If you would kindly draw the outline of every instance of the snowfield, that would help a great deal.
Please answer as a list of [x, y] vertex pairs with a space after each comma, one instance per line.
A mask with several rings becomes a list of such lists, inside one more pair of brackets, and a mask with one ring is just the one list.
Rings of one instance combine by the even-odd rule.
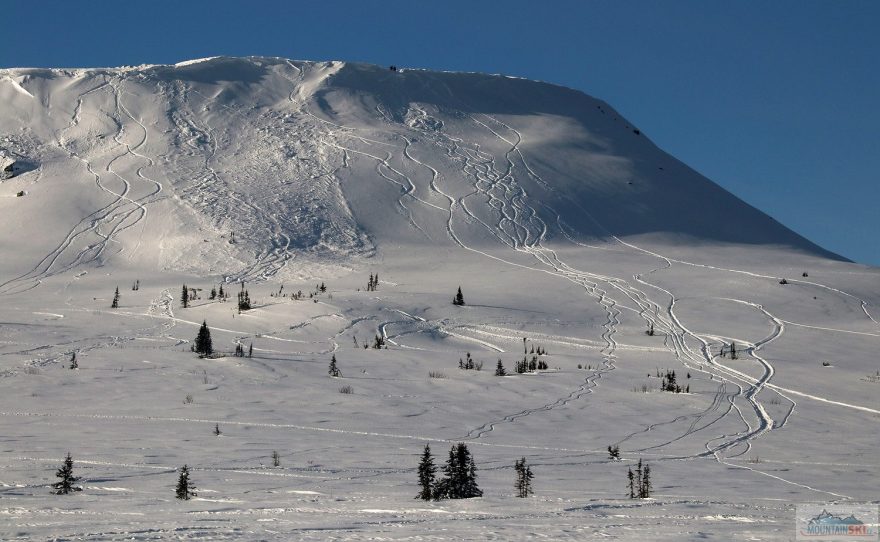
[[[609, 105], [574, 90], [516, 78], [270, 58], [212, 57], [172, 65], [98, 69], [0, 69], [0, 148], [16, 158], [21, 170], [0, 188], [0, 540], [684, 540], [794, 540], [797, 503], [878, 503], [880, 412], [880, 270], [845, 261], [794, 233], [666, 154]], [[439, 465], [456, 442], [469, 444], [483, 498], [429, 502], [416, 500], [418, 456], [429, 443]], [[626, 473], [640, 459], [652, 466], [654, 493], [650, 499], [628, 499]], [[68, 451], [83, 491], [56, 497], [49, 486]], [[533, 497], [515, 497], [513, 463], [524, 456], [535, 473]], [[174, 498], [177, 468], [189, 464], [199, 496], [186, 502]], [[221, 357], [203, 360], [190, 351], [203, 320]], [[513, 365], [541, 347], [548, 370], [516, 375]], [[659, 391], [666, 370], [674, 371], [685, 394]], [[244, 282], [255, 308], [239, 314], [234, 301]], [[197, 289], [198, 298], [181, 307], [182, 284]], [[458, 369], [467, 353], [484, 366], [481, 371]], [[220, 284], [233, 296], [223, 303], [208, 297]], [[233, 357], [236, 345], [253, 346], [253, 357]], [[327, 376], [333, 354], [343, 376]], [[365, 289], [372, 273], [380, 275], [376, 291]], [[620, 446], [620, 461], [607, 457], [610, 445]], [[466, 305], [450, 303], [460, 285]], [[493, 375], [499, 358], [510, 375]], [[380, 336], [388, 348], [368, 348]], [[120, 307], [110, 308], [116, 286]]]

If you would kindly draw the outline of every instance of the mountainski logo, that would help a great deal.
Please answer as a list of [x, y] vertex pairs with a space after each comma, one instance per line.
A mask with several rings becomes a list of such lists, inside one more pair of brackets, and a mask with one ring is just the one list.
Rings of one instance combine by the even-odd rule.
[[837, 541], [850, 541], [854, 540], [869, 541], [878, 541], [878, 511], [876, 506], [870, 505], [799, 505], [797, 509], [797, 540]]

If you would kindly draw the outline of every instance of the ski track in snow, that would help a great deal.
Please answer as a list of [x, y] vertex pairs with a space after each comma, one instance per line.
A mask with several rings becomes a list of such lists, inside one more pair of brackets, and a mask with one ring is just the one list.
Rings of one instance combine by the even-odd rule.
[[[550, 188], [528, 165], [519, 147], [523, 135], [497, 119], [484, 115], [486, 120], [470, 118], [510, 146], [504, 157], [506, 164], [502, 172], [496, 169], [494, 157], [481, 151], [476, 143], [467, 149], [461, 141], [447, 136], [444, 143], [441, 137], [422, 131], [419, 135], [446, 147], [448, 156], [463, 162], [462, 174], [475, 179], [475, 191], [461, 198], [455, 199], [438, 189], [438, 170], [413, 157], [409, 140], [405, 140], [404, 157], [430, 170], [432, 176], [430, 187], [449, 201], [447, 234], [463, 248], [482, 253], [465, 245], [455, 234], [453, 225], [456, 207], [460, 208], [467, 219], [478, 223], [513, 250], [530, 254], [554, 273], [580, 285], [603, 306], [608, 317], [602, 337], [607, 344], [603, 351], [603, 369], [590, 376], [576, 391], [553, 402], [507, 415], [476, 428], [466, 435], [467, 439], [479, 438], [503, 423], [508, 423], [537, 412], [552, 410], [593, 391], [602, 373], [612, 370], [616, 343], [614, 335], [620, 312], [606, 290], [599, 288], [598, 283], [603, 282], [620, 292], [637, 305], [641, 316], [666, 334], [675, 357], [686, 367], [719, 378], [721, 384], [710, 406], [703, 412], [695, 416], [689, 428], [678, 438], [643, 450], [660, 448], [706, 429], [733, 413], [746, 426], [744, 430], [732, 435], [721, 435], [711, 438], [706, 444], [706, 450], [679, 459], [711, 457], [723, 463], [722, 452], [734, 452], [731, 457], [741, 456], [750, 450], [752, 441], [775, 429], [784, 427], [797, 408], [790, 396], [798, 394], [769, 384], [775, 372], [772, 365], [757, 352], [777, 338], [784, 332], [784, 323], [761, 306], [747, 301], [735, 300], [761, 311], [774, 325], [774, 333], [742, 353], [762, 365], [762, 375], [756, 379], [722, 364], [712, 355], [709, 342], [686, 328], [674, 314], [675, 294], [643, 281], [638, 274], [632, 278], [644, 285], [664, 292], [670, 299], [664, 318], [659, 303], [651, 301], [647, 294], [620, 278], [597, 275], [573, 268], [560, 260], [556, 252], [540, 245], [547, 233], [547, 226], [539, 217], [536, 209], [526, 203], [528, 196], [511, 175], [516, 165], [510, 156], [517, 156], [526, 172], [542, 187]], [[792, 405], [781, 421], [774, 421], [757, 397], [765, 388], [772, 389]], [[477, 194], [483, 195], [487, 206], [497, 211], [498, 223], [490, 225], [469, 209], [466, 199]], [[675, 260], [642, 249], [612, 236], [622, 246], [663, 259], [668, 269]], [[735, 402], [740, 397], [748, 402], [757, 421], [754, 427]], [[857, 299], [868, 318], [876, 322], [867, 310], [867, 302], [838, 289], [812, 283], [817, 286]], [[688, 336], [700, 342], [699, 355], [687, 343]], [[728, 380], [736, 389], [735, 394], [728, 394], [723, 380]], [[563, 235], [573, 241], [562, 225], [561, 217], [555, 213]], [[508, 138], [497, 132], [502, 129], [508, 129], [514, 136]], [[754, 469], [750, 469], [787, 483], [795, 483]], [[823, 490], [800, 485], [807, 489], [821, 492]], [[699, 424], [705, 417], [712, 417], [709, 421]], [[492, 122], [504, 128], [493, 129]], [[661, 424], [652, 424], [645, 432]], [[499, 261], [504, 259], [484, 254]], [[679, 417], [665, 424], [680, 421]], [[551, 211], [547, 205], [538, 204]]]
[[[734, 461], [751, 451], [753, 441], [785, 426], [798, 410], [793, 396], [877, 415], [879, 410], [804, 393], [773, 384], [776, 369], [761, 351], [783, 336], [787, 324], [829, 332], [876, 337], [880, 335], [807, 325], [783, 320], [759, 304], [743, 299], [726, 299], [758, 312], [771, 328], [769, 335], [753, 344], [738, 338], [736, 343], [748, 346], [739, 355], [761, 369], [757, 377], [727, 365], [711, 350], [719, 338], [693, 332], [674, 311], [679, 295], [645, 279], [652, 274], [679, 264], [776, 281], [778, 277], [673, 259], [608, 234], [620, 249], [657, 258], [662, 264], [629, 280], [576, 268], [545, 244], [552, 227], [571, 243], [597, 250], [617, 249], [582, 245], [557, 212], [525, 190], [528, 182], [550, 192], [554, 189], [531, 168], [521, 148], [524, 134], [490, 115], [469, 115], [469, 119], [507, 147], [500, 156], [462, 139], [412, 123], [407, 126], [422, 141], [442, 149], [446, 157], [460, 167], [460, 177], [472, 181], [472, 191], [458, 197], [438, 168], [419, 155], [416, 139], [391, 132], [391, 143], [370, 138], [356, 130], [315, 116], [295, 94], [304, 70], [290, 64], [299, 74], [287, 99], [303, 117], [313, 121], [309, 132], [340, 155], [340, 168], [320, 174], [332, 176], [355, 159], [371, 161], [376, 176], [398, 189], [397, 211], [430, 242], [429, 232], [418, 223], [420, 212], [439, 213], [446, 219], [446, 236], [463, 249], [508, 265], [561, 277], [580, 288], [606, 315], [598, 340], [548, 336], [546, 340], [573, 347], [599, 349], [602, 364], [566, 395], [489, 420], [455, 439], [274, 423], [187, 418], [64, 413], [0, 412], [0, 416], [79, 418], [108, 421], [231, 425], [446, 443], [466, 440], [476, 445], [534, 451], [605, 454], [601, 451], [486, 442], [479, 439], [523, 418], [555, 410], [599, 392], [600, 380], [616, 369], [617, 352], [627, 347], [616, 339], [623, 311], [629, 308], [664, 337], [664, 348], [685, 368], [711, 377], [720, 383], [709, 405], [701, 411], [653, 423], [618, 440], [617, 445], [650, 436], [657, 427], [689, 424], [673, 438], [624, 450], [625, 454], [669, 460], [707, 460], [845, 500], [848, 496], [799, 483]], [[27, 272], [0, 284], [0, 293], [17, 293], [37, 286], [44, 279], [89, 263], [100, 262], [111, 245], [120, 245], [121, 234], [140, 225], [140, 233], [127, 256], [130, 261], [137, 254], [147, 222], [148, 205], [165, 197], [162, 184], [145, 174], [157, 162], [145, 154], [149, 129], [125, 107], [122, 83], [109, 80], [78, 95], [69, 125], [58, 134], [57, 146], [82, 165], [111, 201], [80, 220], [54, 249]], [[398, 341], [406, 334], [433, 330], [504, 353], [504, 348], [490, 339], [507, 341], [518, 336], [514, 332], [485, 326], [480, 329], [446, 321], [429, 321], [399, 309], [384, 308], [377, 314], [355, 318], [329, 339], [330, 353], [339, 349], [336, 339], [361, 321], [375, 320], [377, 333], [392, 345], [409, 348]], [[272, 214], [230, 192], [229, 197], [254, 217], [253, 222], [261, 224], [269, 247], [253, 254], [252, 263], [226, 277], [227, 282], [267, 280], [278, 274], [291, 259], [291, 240], [281, 222]], [[65, 138], [88, 116], [89, 95], [112, 91], [115, 112], [102, 111], [117, 123], [110, 156], [80, 156]], [[180, 121], [192, 135], [188, 144], [203, 156], [203, 176], [180, 193], [193, 202], [200, 192], [228, 185], [214, 166], [219, 146], [218, 137], [206, 118], [200, 118], [191, 110], [179, 109]], [[161, 327], [135, 331], [131, 337], [114, 337], [87, 348], [101, 348], [144, 335], [168, 339], [176, 323], [201, 324], [174, 317], [172, 295], [166, 289], [151, 303], [146, 316], [163, 320]], [[534, 265], [517, 263], [468, 245], [455, 226], [462, 223], [479, 225], [512, 254], [530, 256]], [[840, 289], [810, 281], [789, 279], [858, 302], [867, 319], [879, 326], [863, 299]], [[791, 404], [779, 421], [770, 416], [760, 398], [772, 393]], [[662, 452], [666, 446], [702, 438], [703, 449], [687, 454]], [[127, 468], [174, 470], [170, 467], [77, 460], [85, 464], [103, 464]], [[744, 428], [731, 434], [712, 431], [730, 418]], [[408, 164], [427, 173], [431, 178], [424, 184], [399, 164]], [[280, 476], [310, 476], [296, 473], [271, 473], [223, 467], [231, 472]], [[245, 115], [190, 88], [212, 107], [221, 107], [246, 119]], [[388, 330], [396, 324], [415, 325], [415, 330], [395, 335]], [[416, 104], [410, 104], [414, 117], [426, 121], [430, 115]], [[252, 335], [243, 331], [215, 328], [235, 335], [234, 343]], [[126, 141], [131, 127], [143, 133], [135, 143]], [[389, 320], [380, 314], [386, 311], [398, 312], [406, 320]], [[271, 332], [260, 335], [267, 340], [303, 342], [275, 336]], [[377, 105], [377, 113], [388, 123], [400, 125]], [[341, 469], [334, 474], [351, 477], [356, 469]], [[335, 314], [314, 316], [301, 327], [319, 318], [343, 316]], [[490, 341], [471, 337], [466, 332], [486, 335]], [[43, 359], [43, 363], [58, 362], [60, 356]], [[132, 179], [122, 175], [134, 168]]]

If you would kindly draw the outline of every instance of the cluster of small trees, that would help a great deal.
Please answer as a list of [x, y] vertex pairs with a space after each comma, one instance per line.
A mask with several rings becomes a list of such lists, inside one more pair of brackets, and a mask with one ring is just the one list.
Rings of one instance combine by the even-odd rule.
[[628, 470], [628, 484], [629, 496], [631, 499], [640, 498], [649, 498], [652, 490], [650, 465], [645, 464], [644, 467], [641, 458], [637, 465], [635, 473], [630, 467]]
[[479, 488], [476, 481], [476, 467], [472, 456], [465, 443], [458, 443], [451, 447], [447, 461], [442, 470], [443, 478], [436, 480], [437, 469], [431, 453], [430, 446], [426, 444], [418, 469], [419, 484], [421, 489], [416, 498], [427, 500], [454, 499], [462, 499], [482, 496], [483, 492]]
[[[417, 471], [420, 490], [415, 498], [424, 500], [461, 499], [479, 497], [483, 495], [476, 482], [476, 469], [473, 457], [464, 443], [458, 443], [451, 447], [447, 461], [442, 470], [443, 478], [436, 480], [437, 469], [429, 445], [425, 445]], [[515, 461], [514, 468], [516, 474], [515, 487], [517, 497], [526, 498], [533, 493], [531, 483], [534, 476], [524, 457]]]
[[536, 356], [532, 356], [531, 360], [527, 360], [525, 356], [522, 360], [515, 363], [515, 369], [516, 373], [520, 374], [528, 372], [533, 372], [537, 370], [548, 370], [548, 365], [545, 361], [540, 359]]
[[460, 358], [459, 361], [459, 369], [468, 370], [474, 370], [479, 371], [482, 369], [483, 363], [482, 361], [476, 361], [472, 358], [470, 353], [468, 351], [464, 360]]
[[[235, 357], [245, 357], [245, 352], [242, 344], [240, 342], [236, 344], [235, 354], [234, 352]], [[253, 356], [253, 343], [250, 343], [249, 347], [247, 351], [247, 357], [250, 358]]]
[[243, 311], [251, 310], [252, 307], [250, 298], [249, 293], [245, 288], [245, 284], [243, 281], [241, 290], [238, 294], [237, 308], [239, 313]]
[[517, 477], [516, 476], [515, 488], [517, 492], [517, 497], [522, 498], [526, 498], [532, 494], [531, 481], [533, 478], [533, 474], [530, 466], [527, 465], [525, 457], [523, 457], [516, 461], [514, 467]]
[[723, 358], [729, 354], [731, 360], [737, 359], [737, 351], [735, 342], [731, 341], [729, 347], [725, 348], [725, 345], [722, 345], [719, 355]]
[[[683, 393], [681, 392], [689, 393], [689, 384], [683, 388], [678, 384], [677, 384], [675, 371], [667, 369], [666, 374], [662, 377], [660, 390], [663, 391], [675, 393]], [[688, 373], [688, 379], [690, 376]]]
[[367, 291], [376, 291], [378, 286], [379, 280], [378, 272], [374, 276], [371, 272], [368, 282], [367, 287]]
[[228, 297], [228, 292], [224, 290], [222, 282], [219, 286], [219, 290], [213, 286], [209, 295], [209, 300], [216, 300], [225, 301]]

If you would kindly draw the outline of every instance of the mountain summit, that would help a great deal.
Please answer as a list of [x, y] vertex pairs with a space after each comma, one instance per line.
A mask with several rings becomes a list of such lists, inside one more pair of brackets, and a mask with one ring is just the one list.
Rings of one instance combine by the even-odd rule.
[[[27, 186], [27, 199], [4, 212], [0, 225], [7, 232], [40, 209], [49, 227], [37, 243], [61, 245], [34, 272], [51, 274], [88, 261], [102, 262], [115, 254], [168, 269], [254, 279], [282, 274], [290, 258], [299, 258], [298, 272], [348, 265], [382, 250], [383, 244], [484, 247], [501, 244], [520, 251], [567, 238], [580, 243], [639, 236], [672, 244], [757, 244], [787, 247], [824, 256], [831, 255], [748, 205], [657, 148], [646, 135], [607, 104], [573, 89], [506, 76], [387, 68], [340, 62], [305, 62], [263, 57], [235, 58], [217, 57], [179, 63], [105, 69], [9, 69], [0, 71], [0, 123], [4, 128], [0, 148], [25, 158], [33, 182]], [[11, 249], [8, 238], [0, 248]]]

